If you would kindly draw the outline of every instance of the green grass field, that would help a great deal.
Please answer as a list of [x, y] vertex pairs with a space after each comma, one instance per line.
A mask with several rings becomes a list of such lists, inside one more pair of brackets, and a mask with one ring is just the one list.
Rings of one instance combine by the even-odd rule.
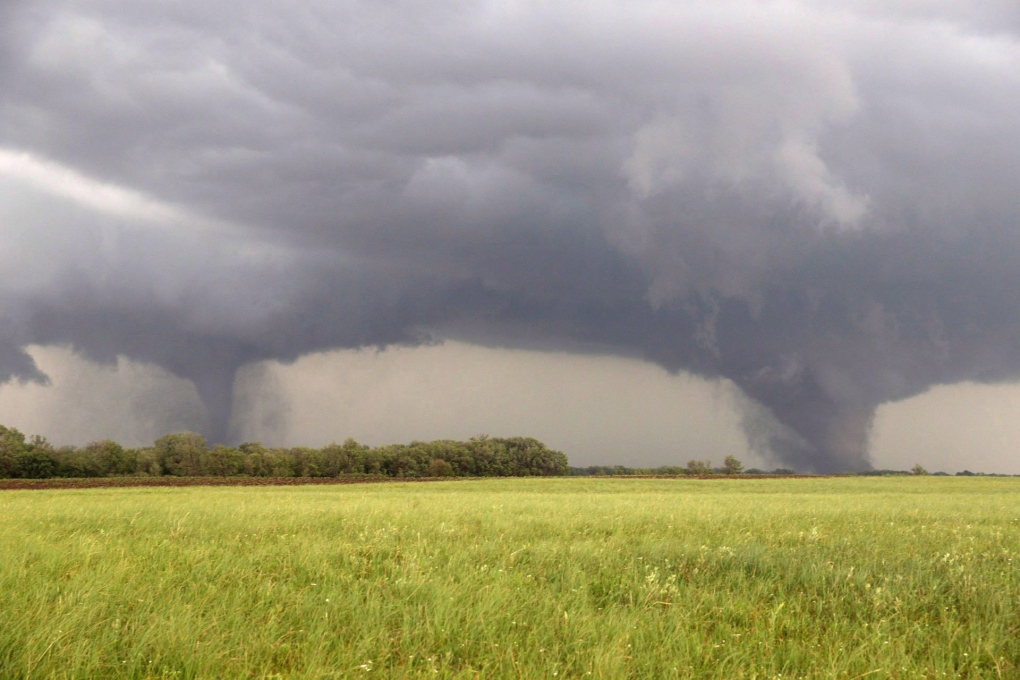
[[247, 677], [795, 678], [1020, 678], [1020, 480], [985, 478], [849, 478], [845, 479], [730, 480], [516, 479], [320, 487], [119, 489], [0, 492], [0, 678]]

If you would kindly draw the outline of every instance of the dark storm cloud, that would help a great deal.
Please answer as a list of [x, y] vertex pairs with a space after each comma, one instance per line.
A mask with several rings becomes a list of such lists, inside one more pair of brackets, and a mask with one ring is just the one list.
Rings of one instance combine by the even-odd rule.
[[494, 345], [530, 345], [641, 356], [671, 369], [731, 379], [774, 417], [753, 433], [787, 463], [820, 470], [867, 467], [867, 435], [877, 406], [944, 382], [1012, 380], [1020, 376], [1020, 139], [1015, 102], [1020, 100], [1020, 13], [1012, 1], [969, 6], [939, 1], [889, 9], [887, 3], [801, 2], [587, 3], [552, 7], [530, 2], [398, 2], [204, 3], [54, 2], [4, 4], [0, 10], [0, 165], [16, 208], [4, 224], [6, 273], [0, 280], [0, 376], [39, 377], [22, 347], [31, 343], [70, 343], [88, 357], [110, 361], [120, 354], [152, 362], [194, 381], [210, 410], [210, 436], [226, 438], [234, 374], [244, 364], [270, 357], [286, 361], [320, 349], [459, 337]]

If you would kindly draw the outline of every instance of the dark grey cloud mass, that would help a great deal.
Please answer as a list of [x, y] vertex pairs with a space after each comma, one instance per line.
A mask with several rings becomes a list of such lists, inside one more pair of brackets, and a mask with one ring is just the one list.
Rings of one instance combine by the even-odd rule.
[[31, 343], [65, 343], [91, 359], [113, 361], [119, 355], [154, 363], [195, 383], [210, 412], [209, 436], [225, 440], [238, 368], [263, 358], [287, 361], [317, 350], [458, 338], [498, 346], [538, 346], [643, 357], [671, 369], [731, 379], [772, 416], [749, 420], [753, 439], [791, 466], [820, 470], [868, 468], [867, 435], [877, 406], [944, 383], [1020, 379], [1020, 8], [1014, 3], [788, 1], [535, 3], [522, 1], [325, 1], [229, 3], [25, 0], [0, 4], [0, 206], [0, 379], [43, 379], [23, 348]]

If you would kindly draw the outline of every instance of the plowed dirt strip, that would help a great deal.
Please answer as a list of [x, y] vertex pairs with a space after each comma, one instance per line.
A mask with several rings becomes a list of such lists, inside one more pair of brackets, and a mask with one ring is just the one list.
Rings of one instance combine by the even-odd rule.
[[380, 476], [336, 477], [177, 477], [160, 477], [63, 478], [59, 479], [0, 479], [0, 490], [82, 489], [95, 488], [148, 487], [219, 486], [280, 486], [358, 484], [392, 482], [411, 482], [452, 481], [457, 478], [395, 478]]
[[[150, 487], [219, 486], [281, 486], [362, 484], [373, 483], [450, 481], [482, 478], [460, 477], [426, 478], [396, 478], [384, 476], [332, 477], [180, 477], [167, 476], [161, 477], [56, 478], [52, 479], [0, 479], [0, 490], [83, 489], [94, 488]], [[622, 480], [654, 479], [709, 480], [739, 479], [750, 480], [773, 479], [815, 479], [833, 477], [828, 475], [816, 475], [755, 474], [753, 475], [626, 475], [579, 477], [583, 479]]]

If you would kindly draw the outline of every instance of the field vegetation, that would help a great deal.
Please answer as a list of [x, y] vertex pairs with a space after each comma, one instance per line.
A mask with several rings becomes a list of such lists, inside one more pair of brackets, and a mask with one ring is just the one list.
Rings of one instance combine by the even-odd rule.
[[495, 479], [341, 486], [132, 488], [2, 492], [0, 535], [0, 677], [37, 678], [391, 677], [624, 678], [1016, 678], [1020, 673], [1020, 484], [1013, 479], [917, 476], [880, 478], [665, 480], [598, 478]]

